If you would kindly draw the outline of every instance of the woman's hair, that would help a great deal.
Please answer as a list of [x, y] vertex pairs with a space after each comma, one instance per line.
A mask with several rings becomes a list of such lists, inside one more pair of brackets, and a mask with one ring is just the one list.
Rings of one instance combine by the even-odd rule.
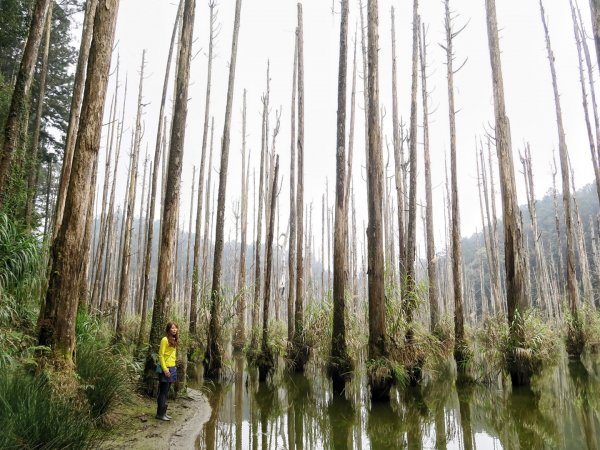
[[171, 321], [167, 323], [166, 327], [165, 332], [169, 345], [169, 346], [178, 348], [179, 342], [179, 329], [175, 335], [174, 335], [170, 332], [171, 328], [173, 325], [179, 328], [177, 324], [173, 321]]

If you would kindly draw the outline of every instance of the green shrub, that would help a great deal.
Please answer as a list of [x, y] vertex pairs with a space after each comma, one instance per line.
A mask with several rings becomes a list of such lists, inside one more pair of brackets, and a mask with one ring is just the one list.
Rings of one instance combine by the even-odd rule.
[[21, 371], [14, 371], [0, 377], [0, 430], [0, 448], [31, 449], [82, 449], [97, 448], [98, 438], [93, 421], [86, 412], [80, 410], [64, 399], [56, 398], [51, 394], [51, 390], [41, 377], [34, 378]]
[[492, 377], [500, 372], [508, 372], [516, 368], [527, 374], [533, 375], [538, 374], [543, 369], [556, 363], [561, 349], [559, 336], [557, 332], [544, 322], [538, 310], [530, 309], [524, 313], [522, 320], [522, 332], [524, 339], [524, 345], [517, 343], [509, 332], [509, 327], [505, 317], [499, 315], [487, 318], [478, 334], [478, 341], [481, 346], [479, 366], [485, 377]]
[[123, 402], [129, 400], [132, 390], [132, 385], [127, 363], [125, 358], [110, 349], [102, 349], [91, 342], [79, 344], [77, 352], [76, 371], [81, 381], [90, 409], [92, 417], [103, 421], [107, 420], [107, 415]]

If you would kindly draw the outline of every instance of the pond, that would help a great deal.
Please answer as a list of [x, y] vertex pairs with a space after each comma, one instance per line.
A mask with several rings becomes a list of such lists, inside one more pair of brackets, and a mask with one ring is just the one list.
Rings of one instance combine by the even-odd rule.
[[516, 389], [476, 385], [456, 388], [450, 369], [420, 387], [395, 390], [391, 403], [371, 403], [364, 378], [359, 377], [348, 384], [345, 396], [333, 396], [330, 383], [321, 370], [312, 367], [304, 374], [277, 374], [271, 382], [259, 383], [257, 373], [247, 369], [244, 358], [235, 360], [235, 372], [228, 383], [206, 383], [200, 387], [208, 396], [212, 410], [210, 419], [196, 437], [196, 449], [250, 449], [254, 450], [353, 449], [363, 450], [374, 449], [569, 449], [600, 449], [600, 360], [570, 363], [565, 359], [556, 367], [547, 371], [535, 381], [530, 389]]

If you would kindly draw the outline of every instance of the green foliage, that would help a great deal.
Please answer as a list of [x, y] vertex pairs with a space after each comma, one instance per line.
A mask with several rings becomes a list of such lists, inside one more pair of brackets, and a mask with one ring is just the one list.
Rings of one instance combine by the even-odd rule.
[[309, 302], [306, 307], [304, 313], [304, 325], [305, 343], [321, 361], [326, 361], [330, 354], [333, 316], [333, 304], [330, 302]]
[[29, 232], [23, 229], [16, 221], [0, 211], [0, 327], [32, 327], [39, 311], [38, 300], [40, 296], [42, 281], [43, 254], [40, 242]]
[[106, 420], [107, 415], [123, 402], [130, 399], [132, 390], [132, 382], [128, 371], [126, 358], [119, 354], [113, 349], [102, 348], [93, 341], [89, 341], [84, 343], [80, 343], [77, 350], [76, 371], [80, 378], [87, 399], [89, 403], [91, 415], [96, 419]]
[[517, 370], [529, 376], [538, 374], [545, 368], [556, 364], [561, 350], [559, 334], [554, 329], [544, 322], [539, 311], [531, 309], [523, 314], [520, 333], [523, 337], [523, 346], [518, 342], [516, 337], [511, 335], [508, 324], [505, 318], [501, 316], [489, 317], [484, 323], [478, 334], [478, 341], [481, 345], [479, 367], [485, 377], [492, 377], [500, 372], [509, 372]]
[[56, 397], [42, 377], [32, 377], [20, 370], [15, 370], [10, 372], [4, 372], [0, 380], [0, 434], [0, 448], [31, 449], [86, 449], [97, 448], [98, 437], [93, 421], [86, 412], [80, 410], [66, 399]]
[[366, 365], [368, 381], [370, 385], [378, 385], [390, 383], [395, 385], [399, 388], [406, 387], [409, 383], [409, 376], [405, 367], [389, 358], [376, 358], [378, 359], [367, 360]]

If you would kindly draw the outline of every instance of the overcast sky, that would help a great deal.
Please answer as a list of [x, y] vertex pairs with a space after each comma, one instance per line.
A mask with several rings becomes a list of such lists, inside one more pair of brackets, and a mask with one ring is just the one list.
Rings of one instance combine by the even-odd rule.
[[[281, 108], [281, 127], [277, 142], [284, 185], [280, 195], [282, 234], [287, 223], [289, 193], [290, 109], [295, 28], [297, 23], [297, 2], [290, 0], [244, 0], [242, 7], [235, 89], [227, 198], [226, 227], [233, 225], [232, 203], [240, 197], [241, 160], [240, 156], [242, 95], [244, 88], [248, 93], [248, 147], [252, 152], [252, 165], [258, 168], [258, 152], [260, 148], [261, 96], [265, 90], [267, 59], [271, 65], [271, 131], [276, 111]], [[541, 197], [552, 185], [551, 162], [557, 143], [556, 120], [550, 75], [538, 1], [502, 0], [497, 2], [506, 101], [511, 127], [520, 205], [526, 201], [518, 154], [526, 141], [531, 144], [537, 198]], [[334, 202], [335, 152], [339, 31], [339, 1], [307, 0], [303, 2], [304, 16], [305, 98], [305, 202], [314, 202], [313, 220], [318, 248], [320, 244], [321, 198], [329, 178], [329, 204]], [[451, 6], [457, 16], [455, 27], [468, 26], [454, 41], [457, 65], [468, 58], [465, 66], [455, 77], [459, 171], [459, 194], [463, 236], [481, 229], [475, 160], [476, 140], [484, 137], [494, 120], [484, 0], [451, 0]], [[134, 125], [141, 50], [147, 49], [146, 78], [144, 82], [145, 132], [142, 148], [153, 152], [164, 70], [177, 4], [166, 0], [123, 0], [120, 7], [114, 59], [120, 53], [122, 77], [125, 70], [130, 81], [126, 126]], [[576, 50], [568, 1], [547, 0], [545, 4], [556, 62], [567, 140], [577, 188], [591, 182], [593, 177], [582, 106]], [[449, 153], [448, 111], [445, 52], [438, 44], [445, 40], [443, 24], [444, 6], [442, 0], [421, 0], [420, 10], [423, 22], [428, 28], [428, 80], [436, 229], [438, 250], [443, 244], [444, 161]], [[379, 46], [381, 106], [385, 109], [383, 136], [391, 146], [392, 128], [390, 7], [396, 7], [399, 108], [405, 122], [409, 120], [412, 31], [412, 1], [379, 0]], [[207, 0], [197, 2], [189, 104], [182, 183], [181, 220], [187, 229], [193, 166], [200, 165], [209, 26]], [[232, 35], [234, 0], [219, 0], [217, 6], [220, 32], [216, 42], [211, 111], [215, 121], [215, 147], [214, 166], [218, 169]], [[364, 122], [362, 94], [362, 66], [359, 41], [354, 175], [359, 225], [366, 220]], [[359, 30], [358, 1], [352, 1], [350, 7], [349, 89], [352, 70], [352, 48], [355, 30]], [[419, 198], [424, 204], [424, 176], [422, 150], [419, 146]], [[590, 35], [589, 5], [584, 0], [580, 7]], [[120, 193], [124, 192], [126, 165], [123, 161]], [[393, 156], [391, 152], [389, 174], [393, 175]], [[99, 167], [103, 168], [104, 148]], [[419, 105], [419, 123], [423, 115]], [[420, 128], [419, 143], [423, 140]]]

